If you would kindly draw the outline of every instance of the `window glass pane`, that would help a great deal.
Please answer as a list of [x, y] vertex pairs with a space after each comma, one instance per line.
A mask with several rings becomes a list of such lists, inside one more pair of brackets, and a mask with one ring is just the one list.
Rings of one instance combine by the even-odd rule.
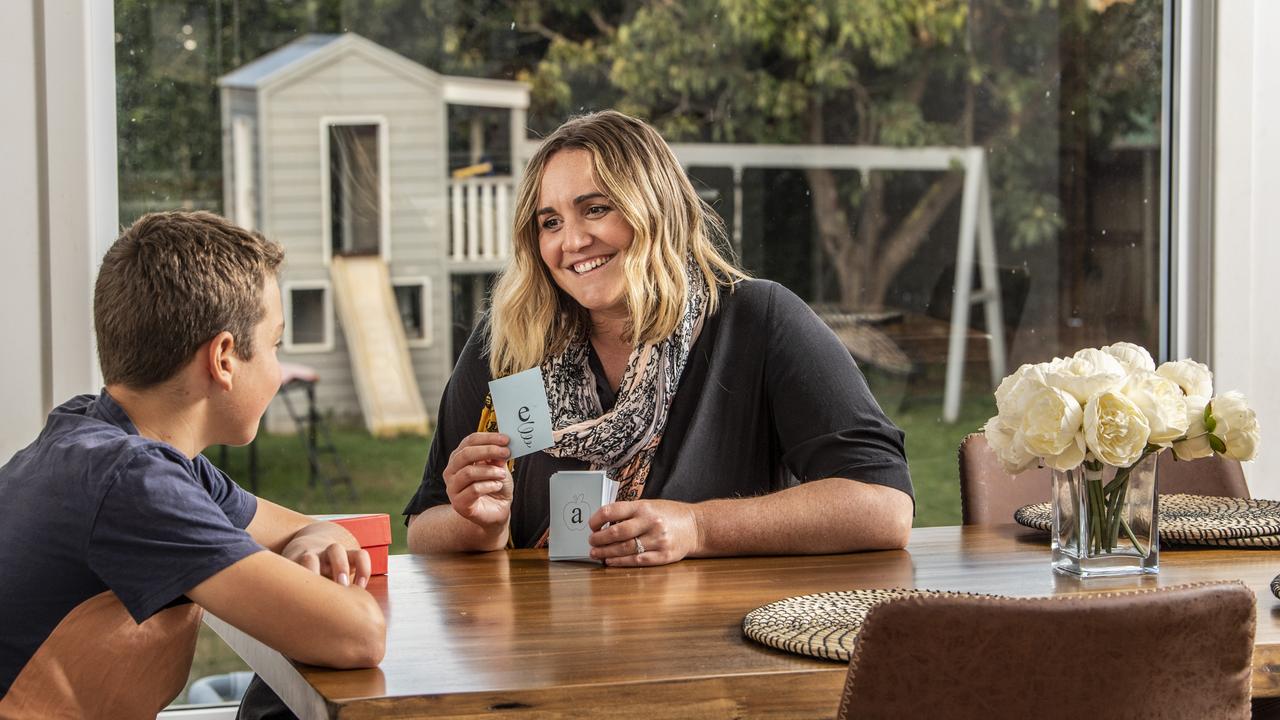
[[406, 337], [410, 340], [421, 340], [426, 338], [424, 320], [423, 287], [420, 283], [410, 285], [396, 285], [394, 289], [397, 306]]
[[286, 326], [293, 345], [303, 345], [324, 344], [327, 339], [325, 335], [324, 299], [325, 289], [291, 289], [290, 294], [291, 313]]
[[[725, 220], [734, 249], [749, 272], [784, 284], [812, 306], [857, 359], [883, 408], [905, 429], [920, 526], [960, 522], [955, 447], [993, 413], [993, 377], [1018, 365], [1126, 339], [1155, 351], [1166, 310], [1160, 291], [1161, 224], [1163, 0], [903, 0], [740, 3], [721, 0], [657, 3], [484, 2], [393, 0], [252, 3], [212, 0], [116, 0], [121, 223], [152, 209], [205, 208], [253, 225], [287, 248], [282, 282], [324, 284], [329, 254], [382, 253], [390, 277], [426, 277], [448, 290], [448, 303], [422, 303], [416, 285], [394, 289], [408, 336], [448, 327], [431, 346], [413, 350], [423, 403], [434, 413], [445, 381], [435, 369], [452, 365], [485, 306], [492, 276], [508, 258], [516, 177], [537, 140], [576, 113], [611, 107], [640, 116], [660, 129], [686, 164], [698, 190]], [[332, 352], [280, 355], [315, 367], [317, 409], [335, 428], [361, 500], [359, 508], [284, 469], [308, 466], [296, 436], [264, 434], [260, 494], [309, 513], [400, 508], [418, 484], [426, 445], [375, 441], [364, 432], [343, 327], [325, 339], [319, 290], [293, 293], [289, 332], [294, 342], [333, 342]], [[273, 405], [264, 428], [291, 432], [282, 411]]]

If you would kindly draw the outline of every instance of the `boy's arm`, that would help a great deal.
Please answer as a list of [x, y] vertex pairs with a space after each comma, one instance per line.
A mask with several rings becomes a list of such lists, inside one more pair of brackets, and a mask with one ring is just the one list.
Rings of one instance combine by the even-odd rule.
[[343, 585], [354, 583], [362, 587], [366, 585], [371, 573], [371, 566], [368, 554], [345, 528], [330, 522], [320, 521], [258, 497], [256, 513], [246, 530], [257, 543], [295, 563]]
[[385, 652], [385, 619], [381, 609], [369, 593], [360, 587], [344, 587], [272, 552], [257, 552], [242, 559], [200, 583], [186, 594], [190, 599], [227, 622], [287, 656], [306, 663], [346, 669], [377, 666]]

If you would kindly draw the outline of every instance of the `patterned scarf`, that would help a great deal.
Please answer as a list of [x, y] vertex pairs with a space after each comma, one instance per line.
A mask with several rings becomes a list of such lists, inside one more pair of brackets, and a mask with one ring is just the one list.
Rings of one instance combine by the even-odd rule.
[[632, 353], [628, 361], [614, 407], [604, 413], [596, 388], [596, 380], [588, 362], [589, 338], [584, 335], [570, 344], [563, 353], [547, 358], [541, 367], [548, 395], [555, 445], [545, 452], [558, 457], [572, 457], [587, 461], [592, 469], [610, 471], [610, 475], [619, 482], [618, 500], [635, 500], [641, 496], [648, 476], [652, 459], [661, 440], [669, 409], [692, 348], [703, 326], [708, 297], [708, 288], [697, 264], [690, 261], [687, 267], [688, 290], [683, 314], [672, 335], [657, 342], [640, 345]]

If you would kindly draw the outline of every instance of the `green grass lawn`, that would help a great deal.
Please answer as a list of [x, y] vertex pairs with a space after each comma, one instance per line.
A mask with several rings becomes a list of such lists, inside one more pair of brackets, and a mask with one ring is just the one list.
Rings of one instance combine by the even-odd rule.
[[[349, 497], [345, 485], [334, 485], [327, 494], [322, 485], [310, 486], [307, 458], [302, 441], [295, 434], [277, 435], [262, 433], [257, 440], [259, 474], [257, 492], [260, 496], [300, 512], [311, 514], [382, 512], [391, 515], [392, 553], [407, 553], [406, 532], [400, 513], [419, 485], [430, 445], [430, 438], [406, 437], [386, 440], [373, 438], [362, 428], [338, 428], [333, 430], [334, 443], [352, 478], [356, 494], [354, 499]], [[221, 465], [220, 449], [207, 450], [206, 455], [246, 489], [250, 488], [247, 448], [229, 448], [225, 466]], [[331, 470], [333, 465], [325, 460], [321, 468]]]
[[908, 461], [914, 485], [916, 501], [916, 515], [914, 526], [919, 527], [961, 524], [961, 516], [958, 471], [958, 446], [965, 435], [979, 430], [989, 417], [995, 414], [994, 400], [989, 396], [970, 393], [968, 400], [962, 404], [959, 418], [954, 424], [941, 421], [941, 400], [906, 411], [890, 412], [891, 417], [905, 432]]
[[[406, 553], [405, 527], [399, 514], [419, 485], [429, 446], [429, 439], [415, 438], [376, 440], [362, 429], [340, 428], [334, 430], [334, 441], [351, 474], [358, 497], [349, 499], [345, 487], [333, 487], [330, 498], [321, 487], [311, 487], [308, 482], [307, 458], [298, 436], [261, 434], [257, 441], [259, 456], [258, 495], [307, 514], [374, 512], [391, 514], [392, 553]], [[912, 390], [903, 380], [869, 373], [869, 381], [884, 409], [906, 433], [907, 454], [915, 489], [917, 506], [916, 527], [957, 524], [961, 522], [956, 448], [964, 435], [977, 429], [995, 412], [990, 392], [977, 383], [967, 388], [959, 422], [952, 424], [941, 422], [941, 395]], [[247, 669], [241, 660], [207, 628], [203, 626], [190, 678]], [[248, 489], [249, 484], [246, 448], [231, 448], [223, 469]], [[216, 463], [220, 463], [220, 450], [212, 449], [206, 454]]]

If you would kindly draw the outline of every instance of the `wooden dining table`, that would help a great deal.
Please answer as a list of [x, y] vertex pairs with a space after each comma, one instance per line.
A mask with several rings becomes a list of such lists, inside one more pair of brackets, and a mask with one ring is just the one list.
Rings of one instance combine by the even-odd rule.
[[1082, 594], [1169, 586], [1215, 580], [1240, 580], [1256, 593], [1257, 611], [1253, 682], [1254, 697], [1280, 697], [1280, 602], [1270, 593], [1269, 582], [1280, 570], [1280, 552], [1272, 550], [1162, 548], [1158, 576], [1080, 579], [1051, 572], [1047, 534], [1013, 525], [916, 528], [906, 549], [839, 555], [697, 559], [660, 567], [629, 569], [551, 561], [542, 550], [391, 557], [388, 575], [373, 577], [368, 587], [387, 615], [387, 655], [378, 668], [340, 672], [293, 662], [214, 616], [205, 620], [302, 718], [498, 717], [834, 717], [847, 671], [846, 664], [791, 654], [757, 644], [742, 635], [743, 615], [762, 605], [795, 595], [867, 588], [911, 588], [1020, 596]]

